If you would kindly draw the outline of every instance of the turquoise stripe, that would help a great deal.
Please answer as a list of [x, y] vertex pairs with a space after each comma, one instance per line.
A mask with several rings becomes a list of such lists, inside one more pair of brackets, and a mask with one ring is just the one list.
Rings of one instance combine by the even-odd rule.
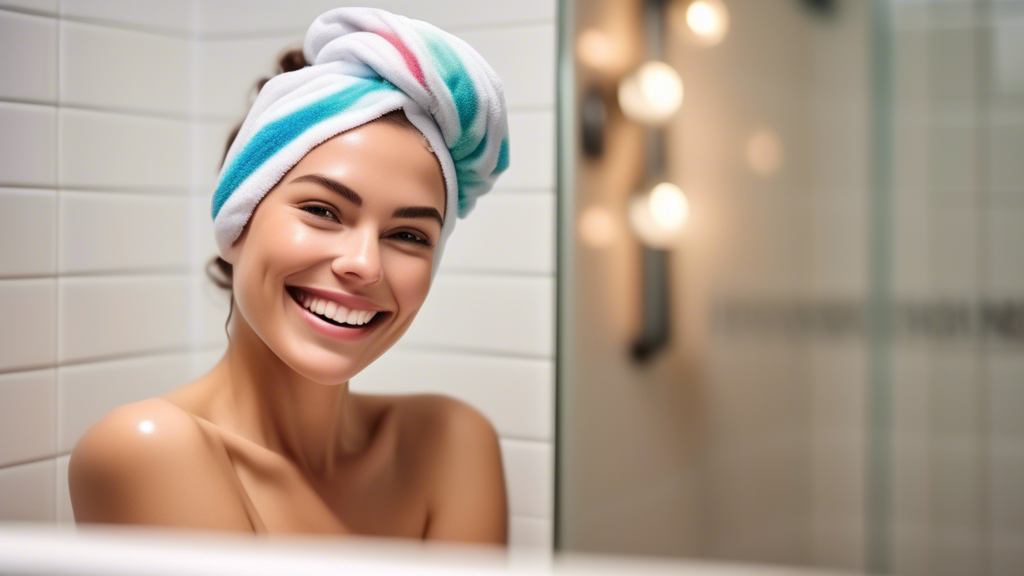
[[453, 158], [457, 162], [475, 149], [483, 134], [472, 134], [471, 129], [478, 110], [478, 97], [470, 75], [464, 67], [456, 51], [443, 39], [430, 34], [423, 30], [427, 46], [433, 57], [434, 63], [450, 92], [459, 115], [460, 127], [460, 136], [449, 148]]
[[240, 184], [268, 160], [310, 128], [327, 119], [349, 110], [355, 102], [365, 95], [376, 90], [389, 89], [398, 90], [384, 79], [361, 79], [358, 83], [298, 110], [265, 126], [257, 132], [233, 160], [229, 168], [221, 178], [213, 198], [213, 217], [216, 217], [223, 205]]
[[508, 168], [510, 160], [509, 143], [507, 135], [502, 141], [499, 150], [499, 157], [495, 168], [492, 174], [497, 174], [503, 172]]

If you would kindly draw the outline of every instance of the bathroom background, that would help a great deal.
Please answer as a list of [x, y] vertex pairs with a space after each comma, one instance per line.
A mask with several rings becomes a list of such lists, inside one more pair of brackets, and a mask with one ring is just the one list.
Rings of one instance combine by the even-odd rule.
[[[66, 480], [68, 456], [80, 434], [113, 407], [163, 393], [207, 371], [219, 358], [226, 343], [227, 297], [207, 280], [203, 267], [216, 252], [211, 231], [210, 199], [229, 131], [245, 117], [256, 80], [272, 74], [281, 51], [300, 46], [305, 30], [316, 16], [340, 3], [328, 1], [0, 0], [0, 285], [0, 521], [73, 522]], [[361, 3], [429, 21], [467, 40], [492, 64], [504, 82], [509, 110], [513, 165], [470, 218], [459, 222], [425, 307], [400, 345], [353, 382], [353, 389], [381, 392], [428, 391], [455, 395], [472, 403], [488, 416], [501, 434], [510, 499], [512, 543], [551, 546], [553, 509], [555, 145], [556, 2], [552, 0], [449, 1], [393, 0]]]
[[[570, 551], [682, 557], [905, 574], [1019, 574], [1024, 562], [1024, 120], [1024, 2], [1015, 0], [387, 0], [365, 3], [430, 21], [463, 37], [491, 62], [505, 83], [510, 111], [512, 168], [453, 236], [427, 304], [406, 339], [353, 382], [353, 388], [388, 392], [430, 390], [459, 396], [482, 409], [500, 431], [510, 494], [512, 544]], [[72, 522], [66, 487], [67, 455], [81, 432], [113, 406], [160, 394], [206, 371], [223, 351], [227, 298], [207, 281], [203, 268], [213, 253], [208, 201], [228, 132], [246, 112], [253, 85], [331, 2], [251, 0], [0, 0], [0, 387], [0, 521]], [[655, 122], [649, 114], [675, 93], [665, 74], [681, 81], [679, 109]], [[662, 179], [678, 186], [658, 213], [647, 190]], [[673, 70], [643, 77], [639, 66], [651, 58]], [[632, 353], [644, 332], [646, 355]], [[672, 232], [657, 240], [652, 224]]]

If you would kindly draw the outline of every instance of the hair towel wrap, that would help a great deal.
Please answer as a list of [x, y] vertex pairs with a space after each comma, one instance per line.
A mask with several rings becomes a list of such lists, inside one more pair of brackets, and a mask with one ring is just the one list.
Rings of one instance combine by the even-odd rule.
[[509, 166], [509, 148], [506, 105], [500, 79], [482, 57], [464, 41], [427, 23], [371, 8], [338, 8], [319, 15], [307, 32], [303, 48], [308, 67], [272, 77], [262, 88], [228, 152], [212, 202], [215, 238], [222, 257], [239, 236], [261, 199], [314, 147], [335, 136], [400, 108], [427, 139], [440, 161], [446, 187], [446, 211], [440, 238], [435, 250], [433, 269], [436, 273], [445, 242], [455, 227], [455, 215], [466, 216], [479, 196], [490, 190], [499, 174]]

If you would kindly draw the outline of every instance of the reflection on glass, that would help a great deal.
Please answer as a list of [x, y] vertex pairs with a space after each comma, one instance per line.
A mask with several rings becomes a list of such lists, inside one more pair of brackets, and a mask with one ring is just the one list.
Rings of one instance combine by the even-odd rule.
[[618, 57], [613, 43], [604, 32], [594, 29], [590, 29], [581, 33], [577, 40], [576, 48], [580, 61], [590, 68], [597, 69], [603, 69], [612, 66]]
[[682, 104], [684, 91], [682, 80], [673, 67], [661, 61], [649, 61], [641, 66], [636, 72], [627, 77], [620, 83], [618, 91], [619, 103], [626, 116], [635, 121], [649, 125], [660, 125], [669, 120], [678, 110]]
[[781, 140], [775, 132], [768, 128], [759, 128], [748, 137], [746, 145], [746, 160], [751, 169], [756, 173], [762, 176], [769, 176], [776, 173], [781, 166], [783, 159], [783, 148]]
[[579, 235], [582, 241], [591, 248], [603, 248], [611, 245], [619, 233], [617, 222], [608, 210], [600, 207], [593, 206], [585, 209], [580, 216], [578, 226]]
[[645, 193], [634, 196], [630, 201], [629, 212], [630, 224], [637, 235], [648, 247], [665, 248], [672, 246], [682, 233], [689, 215], [689, 203], [683, 191], [677, 186], [668, 182], [662, 182]]
[[728, 12], [721, 0], [694, 0], [686, 9], [686, 20], [687, 26], [692, 33], [691, 38], [696, 44], [709, 47], [719, 44], [727, 34], [729, 22]]

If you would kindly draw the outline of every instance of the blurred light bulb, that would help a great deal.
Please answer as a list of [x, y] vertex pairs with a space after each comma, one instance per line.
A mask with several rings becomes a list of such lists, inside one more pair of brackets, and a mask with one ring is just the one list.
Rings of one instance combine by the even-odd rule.
[[674, 185], [666, 182], [658, 185], [651, 191], [649, 199], [649, 206], [653, 219], [659, 226], [667, 231], [676, 231], [681, 230], [689, 211], [688, 203], [682, 191]]
[[649, 125], [662, 125], [681, 107], [684, 91], [682, 81], [675, 69], [663, 62], [651, 61], [642, 65], [638, 70], [621, 81], [618, 90], [619, 104], [626, 116], [635, 121]]
[[666, 248], [672, 246], [682, 233], [689, 215], [689, 203], [683, 191], [672, 183], [664, 182], [657, 185], [648, 192], [636, 195], [631, 200], [629, 206], [629, 217], [631, 226], [639, 238], [646, 244], [653, 247]]
[[590, 29], [581, 33], [577, 40], [577, 53], [581, 62], [593, 69], [604, 69], [613, 65], [616, 58], [616, 52], [613, 44], [606, 34], [598, 30]]
[[686, 11], [686, 22], [695, 43], [705, 46], [712, 46], [722, 42], [727, 32], [729, 23], [728, 12], [721, 0], [696, 0], [690, 3]]
[[585, 209], [580, 216], [578, 224], [578, 232], [583, 242], [592, 248], [603, 248], [611, 245], [617, 235], [618, 229], [616, 222], [608, 210], [593, 206]]
[[768, 128], [759, 128], [749, 136], [746, 145], [746, 157], [748, 164], [753, 171], [763, 176], [768, 176], [777, 172], [781, 166], [783, 159], [783, 147], [780, 139], [774, 131]]

